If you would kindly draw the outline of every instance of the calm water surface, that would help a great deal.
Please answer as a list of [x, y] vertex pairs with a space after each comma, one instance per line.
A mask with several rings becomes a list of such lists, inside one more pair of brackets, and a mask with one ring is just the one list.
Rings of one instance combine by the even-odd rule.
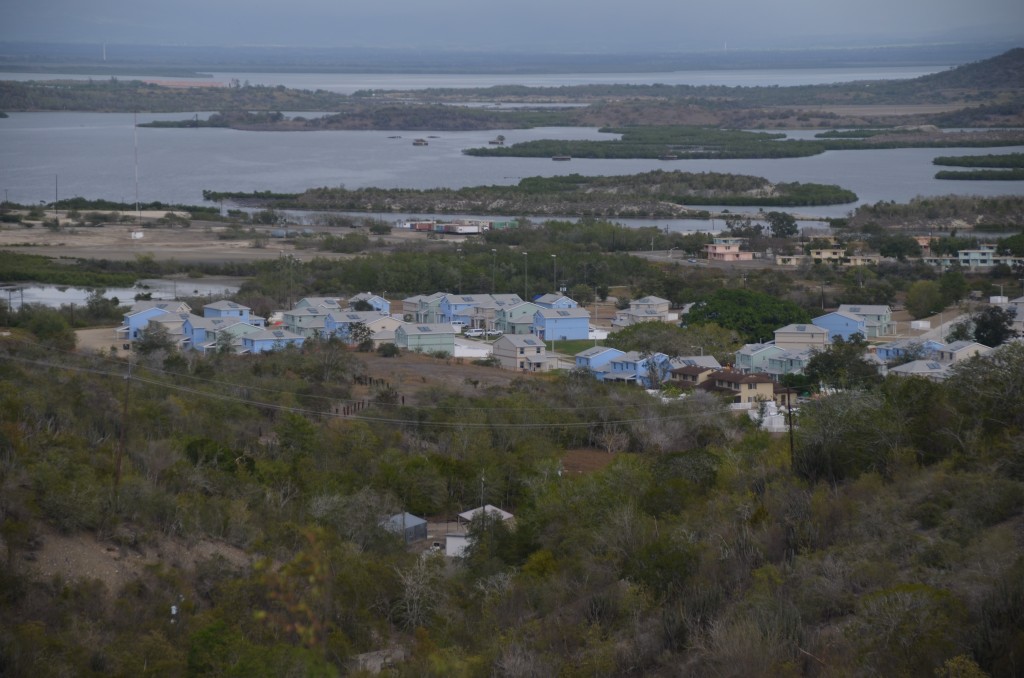
[[[36, 203], [74, 196], [130, 202], [138, 200], [200, 205], [203, 190], [299, 192], [311, 187], [454, 188], [482, 185], [508, 185], [530, 176], [633, 174], [658, 169], [725, 172], [763, 176], [772, 181], [834, 183], [858, 193], [859, 203], [800, 210], [814, 216], [844, 216], [857, 204], [889, 200], [905, 202], [917, 196], [968, 194], [987, 196], [1024, 193], [1024, 182], [960, 182], [935, 180], [932, 159], [937, 155], [1021, 152], [1021, 147], [997, 149], [910, 149], [834, 152], [808, 158], [751, 160], [576, 160], [554, 163], [545, 158], [476, 158], [461, 154], [464, 148], [484, 146], [499, 133], [505, 135], [508, 144], [544, 138], [577, 139], [610, 138], [591, 128], [551, 128], [440, 133], [379, 131], [249, 132], [221, 129], [134, 129], [132, 114], [74, 113], [16, 113], [0, 121], [0, 186], [6, 199], [21, 203]], [[793, 69], [620, 74], [461, 75], [216, 73], [196, 82], [228, 82], [234, 78], [252, 84], [326, 90], [344, 94], [366, 89], [472, 88], [506, 84], [552, 86], [607, 83], [721, 85], [736, 86], [817, 84], [861, 80], [912, 78], [945, 69], [941, 67], [879, 67], [848, 69]], [[86, 79], [87, 75], [0, 74], [0, 79], [16, 80], [61, 78]], [[138, 115], [138, 121], [187, 119], [194, 113]], [[414, 147], [410, 142], [416, 137], [428, 137], [430, 146]], [[796, 131], [791, 135], [805, 138], [814, 132]]]

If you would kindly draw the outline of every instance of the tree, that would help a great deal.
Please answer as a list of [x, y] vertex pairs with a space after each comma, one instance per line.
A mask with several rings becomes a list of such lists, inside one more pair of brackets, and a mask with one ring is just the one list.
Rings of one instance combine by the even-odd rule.
[[668, 323], [654, 321], [637, 323], [611, 334], [606, 342], [610, 346], [625, 351], [636, 351], [643, 354], [663, 353], [670, 356], [695, 355], [713, 355], [721, 361], [728, 359], [740, 345], [740, 336], [734, 331], [725, 329], [714, 323], [680, 328]]
[[717, 291], [706, 300], [695, 305], [686, 317], [686, 321], [689, 327], [714, 323], [724, 328], [736, 331], [743, 341], [754, 342], [772, 337], [777, 328], [794, 323], [806, 323], [810, 321], [810, 315], [793, 302], [782, 300], [757, 291], [741, 289], [725, 289]]
[[911, 285], [907, 292], [905, 305], [907, 310], [916, 319], [925, 317], [940, 311], [943, 307], [943, 296], [940, 284], [934, 281], [920, 280]]
[[957, 267], [942, 274], [939, 280], [939, 286], [944, 306], [961, 300], [967, 294], [968, 288], [967, 280], [964, 275]]
[[570, 297], [582, 305], [586, 305], [592, 303], [595, 299], [594, 291], [590, 286], [582, 284], [577, 284], [570, 289]]
[[773, 211], [767, 213], [766, 217], [773, 236], [779, 238], [791, 237], [798, 234], [799, 230], [796, 219], [790, 213]]
[[810, 381], [837, 388], [846, 388], [864, 386], [871, 382], [880, 380], [877, 369], [865, 359], [867, 344], [861, 333], [854, 333], [848, 341], [840, 337], [836, 337], [833, 343], [823, 351], [814, 351], [804, 371]]
[[973, 335], [975, 341], [989, 347], [995, 347], [1018, 335], [1011, 327], [1015, 317], [1012, 313], [998, 306], [990, 306], [973, 315], [974, 330]]
[[174, 349], [174, 344], [167, 329], [164, 325], [157, 323], [152, 323], [141, 330], [138, 337], [135, 342], [135, 350], [140, 354], [145, 356], [162, 351], [167, 354]]

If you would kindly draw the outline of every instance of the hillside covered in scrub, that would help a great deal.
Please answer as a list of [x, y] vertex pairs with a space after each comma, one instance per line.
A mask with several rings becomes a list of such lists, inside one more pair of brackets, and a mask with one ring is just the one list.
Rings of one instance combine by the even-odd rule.
[[[763, 433], [709, 394], [665, 403], [637, 389], [596, 383], [586, 374], [523, 376], [500, 388], [486, 383], [365, 389], [388, 361], [433, 360], [422, 355], [370, 360], [327, 341], [253, 357], [144, 352], [130, 370], [122, 358], [69, 353], [18, 331], [0, 340], [0, 510], [6, 566], [0, 570], [0, 671], [7, 675], [360, 675], [368, 653], [387, 651], [391, 676], [636, 675], [931, 675], [941, 667], [1012, 677], [1024, 661], [1024, 345], [1013, 342], [990, 356], [960, 363], [946, 383], [889, 378], [801, 405], [795, 439]], [[462, 561], [415, 553], [379, 526], [381, 517], [402, 510], [442, 520], [484, 501], [514, 513], [514, 523], [475, 522], [471, 550]], [[73, 537], [97, 543], [127, 568], [122, 585], [110, 586], [71, 564], [63, 576], [40, 576], [40, 560], [50, 543]], [[570, 449], [608, 455], [605, 467], [579, 475], [564, 466]], [[358, 400], [370, 403], [354, 415], [338, 415], [338, 408]], [[131, 561], [165, 555], [133, 570]], [[458, 376], [459, 365], [436, 365]], [[190, 558], [166, 556], [185, 548]]]

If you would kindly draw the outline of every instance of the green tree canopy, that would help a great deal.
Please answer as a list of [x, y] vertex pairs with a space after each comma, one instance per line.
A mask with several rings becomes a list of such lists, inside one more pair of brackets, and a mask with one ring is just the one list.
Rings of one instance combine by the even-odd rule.
[[742, 289], [728, 290], [723, 289], [716, 292], [705, 301], [695, 305], [687, 316], [686, 322], [691, 327], [712, 323], [737, 332], [743, 341], [754, 342], [773, 336], [775, 330], [786, 325], [794, 323], [806, 323], [810, 321], [809, 313], [794, 303], [776, 298], [760, 292]]

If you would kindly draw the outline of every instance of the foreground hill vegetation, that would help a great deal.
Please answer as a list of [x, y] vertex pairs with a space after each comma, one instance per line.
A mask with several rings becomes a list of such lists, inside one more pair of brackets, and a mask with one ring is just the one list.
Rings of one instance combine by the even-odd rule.
[[[351, 675], [356, 654], [392, 648], [392, 675], [769, 675], [927, 675], [944, 666], [980, 668], [995, 676], [1014, 676], [1024, 656], [1024, 516], [1024, 349], [1012, 343], [993, 358], [961, 364], [947, 383], [891, 380], [802, 405], [792, 456], [786, 439], [758, 432], [709, 395], [666, 404], [635, 389], [596, 385], [586, 373], [517, 379], [511, 387], [469, 395], [429, 388], [400, 405], [390, 391], [378, 390], [357, 416], [335, 414], [358, 397], [353, 377], [372, 375], [361, 358], [327, 341], [262, 357], [182, 357], [159, 350], [140, 355], [130, 374], [124, 360], [69, 354], [14, 334], [0, 345], [0, 504], [7, 561], [0, 600], [0, 663], [6, 675], [251, 675]], [[210, 556], [191, 568], [162, 563], [136, 570], [119, 589], [81, 575], [41, 580], [33, 575], [32, 556], [51, 532], [95, 538], [127, 554], [160, 550], [170, 542], [225, 544], [250, 554], [246, 564]], [[442, 517], [479, 504], [481, 499], [515, 512], [516, 524], [474, 523], [475, 543], [464, 562], [413, 554], [378, 526], [380, 517], [400, 509]], [[615, 456], [607, 468], [580, 477], [557, 472], [565, 450], [598, 447]]]

